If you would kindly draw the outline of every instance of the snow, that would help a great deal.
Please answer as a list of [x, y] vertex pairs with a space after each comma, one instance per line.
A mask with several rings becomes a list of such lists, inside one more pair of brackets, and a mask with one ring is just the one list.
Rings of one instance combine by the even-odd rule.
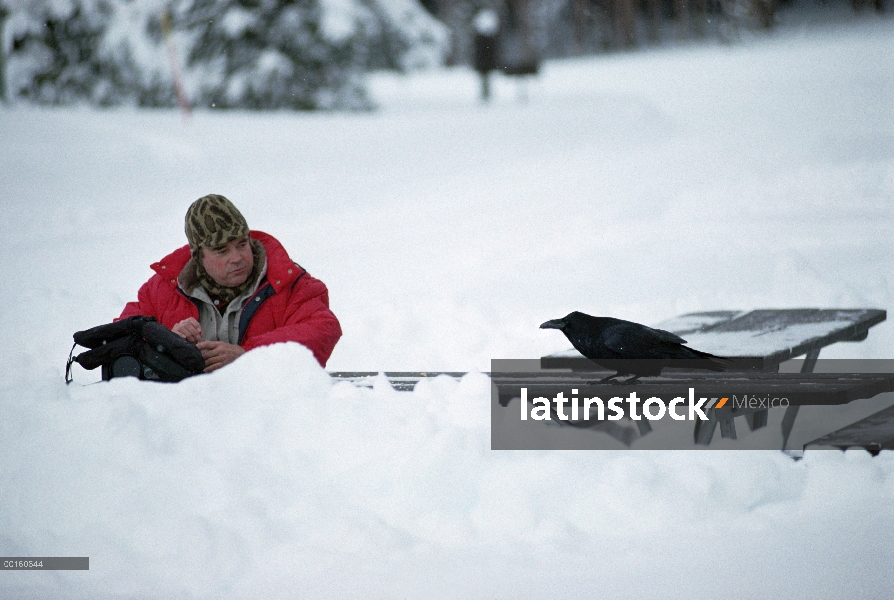
[[742, 356], [764, 356], [775, 351], [791, 349], [809, 340], [822, 337], [831, 332], [848, 326], [852, 322], [844, 321], [830, 321], [831, 322], [793, 325], [778, 331], [771, 331], [753, 335], [744, 335], [740, 332], [731, 332], [719, 333], [713, 336], [705, 334], [690, 334], [687, 338], [688, 344], [704, 351], [721, 355], [725, 352], [731, 356], [735, 353]]
[[495, 11], [490, 9], [482, 9], [474, 16], [473, 25], [476, 33], [487, 36], [493, 36], [499, 31], [499, 17]]
[[[777, 452], [491, 452], [487, 371], [492, 358], [533, 358], [568, 347], [563, 335], [537, 326], [574, 310], [653, 324], [686, 312], [796, 307], [889, 308], [894, 298], [890, 234], [894, 220], [893, 20], [871, 17], [844, 24], [785, 29], [730, 46], [699, 44], [548, 63], [521, 102], [515, 81], [496, 77], [490, 106], [478, 103], [478, 77], [466, 69], [379, 76], [370, 85], [380, 110], [357, 115], [196, 111], [187, 122], [175, 111], [0, 108], [0, 228], [5, 260], [0, 263], [0, 556], [90, 556], [89, 572], [3, 572], [0, 596], [20, 598], [560, 597], [667, 598], [886, 598], [894, 588], [894, 452], [810, 452], [798, 463]], [[120, 381], [85, 386], [99, 375], [76, 370], [77, 385], [64, 386], [63, 368], [72, 332], [111, 320], [151, 273], [148, 265], [183, 243], [182, 216], [191, 200], [212, 191], [231, 198], [254, 228], [273, 233], [310, 273], [326, 282], [345, 333], [326, 368], [333, 370], [458, 370], [470, 375], [422, 382], [413, 393], [395, 393], [381, 376], [371, 390], [332, 381], [302, 346], [284, 345], [252, 351], [221, 372], [171, 385]], [[889, 358], [894, 335], [884, 322], [859, 344], [835, 344], [823, 357]]]
[[230, 39], [237, 39], [244, 34], [247, 29], [255, 26], [257, 19], [256, 15], [240, 7], [230, 7], [223, 16], [222, 20], [223, 28]]
[[322, 24], [322, 28], [327, 38], [334, 42], [340, 42], [345, 40], [351, 36], [355, 31], [358, 17], [358, 7], [356, 3], [350, 0], [329, 0], [323, 4], [322, 10], [323, 14]]

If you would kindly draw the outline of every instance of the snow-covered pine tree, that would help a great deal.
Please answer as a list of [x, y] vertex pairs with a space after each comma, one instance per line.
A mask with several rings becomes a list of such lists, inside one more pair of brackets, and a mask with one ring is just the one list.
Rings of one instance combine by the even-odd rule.
[[66, 104], [85, 103], [102, 106], [133, 104], [144, 106], [174, 106], [175, 100], [159, 38], [145, 35], [149, 29], [145, 2], [106, 0], [30, 0], [11, 3], [12, 46], [9, 58], [9, 85], [11, 97], [42, 104]]
[[[100, 105], [175, 106], [176, 100], [172, 71], [182, 68], [184, 88], [193, 105], [257, 109], [320, 109], [369, 107], [363, 76], [369, 69], [414, 67], [439, 63], [446, 46], [447, 32], [414, 0], [0, 0], [10, 11], [8, 88], [11, 98], [50, 104], [86, 103]], [[174, 31], [166, 38], [161, 25], [167, 13]]]
[[365, 53], [364, 65], [367, 70], [391, 69], [401, 71], [409, 69], [432, 67], [444, 64], [449, 50], [450, 30], [424, 9], [418, 0], [355, 0], [356, 35], [362, 39]]
[[318, 0], [192, 0], [181, 13], [182, 25], [194, 39], [187, 58], [187, 68], [192, 72], [197, 104], [224, 108], [233, 107], [257, 109], [287, 108], [296, 109], [340, 108], [361, 108], [369, 105], [362, 82], [357, 38], [352, 35], [339, 40], [326, 37], [323, 25], [323, 14]]
[[25, 63], [20, 69], [30, 72], [26, 78], [17, 78], [12, 94], [38, 103], [67, 104], [80, 100], [89, 100], [103, 105], [109, 100], [102, 91], [115, 76], [116, 64], [104, 59], [99, 53], [99, 42], [112, 10], [110, 4], [102, 0], [90, 6], [79, 0], [66, 3], [46, 3], [33, 7], [29, 15], [33, 26], [14, 38], [10, 57], [14, 64], [17, 58]]

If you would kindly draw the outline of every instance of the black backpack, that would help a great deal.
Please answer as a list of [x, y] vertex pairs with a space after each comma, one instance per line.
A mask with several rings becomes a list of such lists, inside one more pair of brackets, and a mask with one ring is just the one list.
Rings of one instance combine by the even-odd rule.
[[[115, 377], [133, 376], [143, 380], [174, 382], [203, 372], [205, 365], [201, 352], [197, 347], [166, 328], [153, 317], [134, 316], [73, 334], [74, 343], [66, 367], [65, 383], [71, 383], [71, 362], [76, 362], [88, 371], [102, 366], [102, 380], [109, 380]], [[73, 357], [74, 348], [77, 344], [90, 349]]]

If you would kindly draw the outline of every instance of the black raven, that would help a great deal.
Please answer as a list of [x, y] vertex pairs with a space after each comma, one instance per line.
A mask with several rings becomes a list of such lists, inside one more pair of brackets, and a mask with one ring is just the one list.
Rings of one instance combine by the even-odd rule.
[[575, 311], [562, 318], [548, 321], [540, 325], [540, 329], [557, 329], [563, 332], [575, 348], [585, 357], [608, 369], [617, 370], [616, 374], [603, 379], [598, 383], [615, 382], [618, 376], [633, 375], [623, 383], [634, 383], [642, 376], [658, 376], [664, 367], [672, 366], [719, 371], [725, 371], [724, 358], [683, 346], [687, 341], [672, 333], [624, 320], [608, 317], [596, 317]]

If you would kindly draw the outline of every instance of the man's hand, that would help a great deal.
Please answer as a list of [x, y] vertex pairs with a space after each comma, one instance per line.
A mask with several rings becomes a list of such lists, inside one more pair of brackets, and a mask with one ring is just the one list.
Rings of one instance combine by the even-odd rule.
[[208, 373], [218, 369], [232, 362], [246, 351], [239, 346], [220, 341], [202, 341], [196, 345], [201, 350], [206, 365], [204, 372]]
[[172, 329], [173, 332], [181, 337], [194, 344], [196, 344], [202, 340], [202, 331], [199, 322], [195, 319], [190, 317], [176, 324]]

